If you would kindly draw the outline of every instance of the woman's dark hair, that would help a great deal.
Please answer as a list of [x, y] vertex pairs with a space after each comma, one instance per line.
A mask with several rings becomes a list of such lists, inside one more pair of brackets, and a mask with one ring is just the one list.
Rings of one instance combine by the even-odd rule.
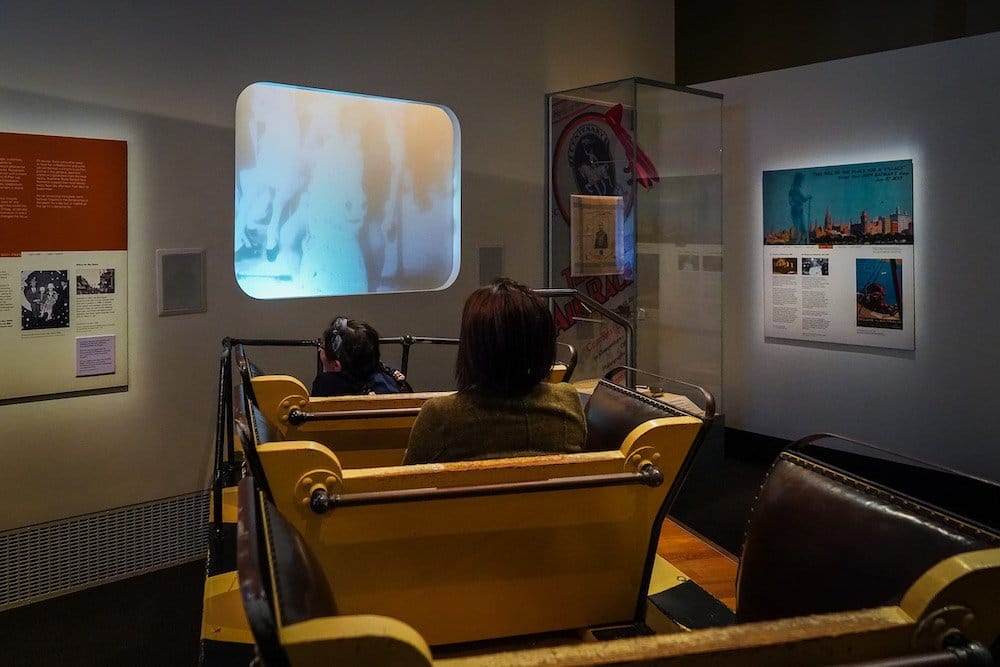
[[324, 332], [323, 345], [328, 361], [340, 361], [343, 373], [359, 381], [365, 381], [380, 367], [379, 334], [372, 326], [365, 322], [338, 316]]
[[526, 287], [508, 278], [499, 278], [490, 285], [476, 290], [466, 300], [463, 312], [455, 375], [458, 391], [476, 390], [514, 396], [525, 394], [547, 376], [554, 361], [556, 333], [554, 322], [548, 307]]

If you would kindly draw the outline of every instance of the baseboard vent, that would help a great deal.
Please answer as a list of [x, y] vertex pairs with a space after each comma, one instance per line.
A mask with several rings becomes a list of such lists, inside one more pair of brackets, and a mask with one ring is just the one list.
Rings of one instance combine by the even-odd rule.
[[205, 556], [208, 507], [208, 491], [194, 493], [16, 529], [0, 533], [0, 611], [97, 585], [201, 558]]

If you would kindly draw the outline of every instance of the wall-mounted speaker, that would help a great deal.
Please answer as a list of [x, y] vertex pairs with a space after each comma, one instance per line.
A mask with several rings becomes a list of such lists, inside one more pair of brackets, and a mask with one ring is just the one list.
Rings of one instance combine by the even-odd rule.
[[503, 276], [503, 246], [481, 246], [479, 249], [479, 283], [481, 286], [490, 284], [496, 278]]
[[203, 312], [207, 310], [205, 267], [206, 262], [204, 249], [158, 249], [156, 253], [157, 263], [157, 294], [158, 312], [160, 316]]

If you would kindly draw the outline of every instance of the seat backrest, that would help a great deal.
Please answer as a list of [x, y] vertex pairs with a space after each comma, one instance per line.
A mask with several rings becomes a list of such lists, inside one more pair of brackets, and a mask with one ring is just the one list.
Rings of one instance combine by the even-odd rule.
[[[253, 378], [252, 383], [261, 410], [262, 418], [271, 430], [272, 440], [309, 440], [325, 444], [336, 452], [342, 465], [348, 468], [390, 466], [401, 462], [418, 409], [430, 398], [451, 392], [432, 392], [360, 396], [310, 397], [307, 388], [295, 377], [280, 375], [267, 375]], [[294, 409], [309, 413], [355, 413], [358, 415], [347, 419], [333, 418], [296, 424], [290, 423], [289, 414]], [[388, 413], [384, 411], [412, 409], [410, 414]]]
[[[233, 417], [235, 432], [237, 436], [236, 444], [238, 448], [252, 436], [246, 408], [246, 399], [243, 380], [240, 374], [240, 380], [236, 385], [233, 397]], [[248, 377], [252, 378], [262, 374], [261, 370], [246, 357], [243, 347], [239, 345], [233, 349], [233, 360], [238, 370], [245, 365]], [[258, 428], [266, 428], [264, 424], [259, 424]]]
[[312, 619], [335, 615], [336, 608], [330, 595], [330, 590], [321, 568], [301, 536], [257, 489], [251, 475], [240, 481], [237, 541], [237, 561], [241, 594], [256, 644], [268, 667], [288, 663], [280, 642], [279, 628]]
[[630, 431], [643, 422], [653, 419], [688, 415], [687, 413], [663, 402], [605, 379], [601, 379], [596, 385], [585, 407], [587, 430], [586, 451], [600, 451], [619, 448], [621, 444]]
[[[264, 444], [259, 451], [279, 510], [304, 537], [321, 564], [341, 614], [376, 614], [397, 618], [414, 627], [432, 645], [638, 621], [645, 613], [645, 597], [666, 500], [701, 426], [700, 420], [687, 416], [654, 420], [638, 426], [615, 451], [367, 469], [344, 469], [329, 448], [307, 441]], [[606, 486], [608, 475], [635, 478], [637, 471], [654, 462], [666, 482], [656, 487], [635, 484]], [[325, 514], [316, 514], [309, 506], [318, 489], [342, 502]], [[552, 489], [550, 480], [561, 480], [565, 488]]]
[[[909, 586], [931, 566], [952, 555], [1000, 545], [1000, 532], [995, 527], [887, 485], [885, 481], [913, 476], [910, 464], [865, 455], [837, 453], [833, 455], [797, 444], [781, 453], [764, 482], [753, 507], [742, 552], [737, 585], [737, 620], [743, 622], [851, 610], [898, 603]], [[1000, 503], [1000, 486], [966, 477], [964, 487], [987, 500], [995, 515]], [[954, 495], [963, 496], [961, 476], [951, 475]]]
[[290, 663], [280, 644], [278, 633], [278, 615], [274, 599], [267, 547], [259, 494], [252, 476], [245, 476], [238, 484], [238, 523], [236, 544], [238, 577], [241, 597], [249, 626], [254, 638], [258, 654], [269, 667], [285, 667]]

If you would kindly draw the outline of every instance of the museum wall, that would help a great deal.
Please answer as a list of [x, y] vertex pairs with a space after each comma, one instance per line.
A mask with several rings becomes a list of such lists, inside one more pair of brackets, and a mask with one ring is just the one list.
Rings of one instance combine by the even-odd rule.
[[[1000, 176], [996, 155], [1000, 139], [1000, 34], [993, 34], [708, 83], [700, 87], [724, 93], [724, 391], [727, 426], [791, 439], [819, 431], [840, 433], [960, 469], [1000, 479], [1000, 450], [995, 446], [996, 372], [1000, 365], [1000, 349], [994, 342], [1000, 326], [1000, 283], [994, 278], [1000, 229], [995, 222]], [[762, 251], [762, 172], [768, 170], [891, 160], [912, 158], [914, 174], [915, 284], [915, 351], [896, 351], [764, 338]]]
[[[123, 139], [128, 141], [129, 264], [129, 391], [0, 405], [0, 530], [191, 492], [207, 487], [210, 472], [219, 343], [223, 336], [314, 336], [337, 313], [350, 313], [373, 321], [384, 334], [456, 335], [461, 304], [478, 282], [477, 247], [502, 244], [506, 273], [528, 283], [540, 284], [543, 264], [544, 93], [634, 75], [670, 81], [673, 74], [673, 3], [566, 1], [537, 3], [520, 0], [496, 6], [452, 0], [429, 3], [392, 2], [310, 3], [310, 10], [292, 13], [265, 3], [169, 3], [152, 9], [141, 3], [20, 3], [5, 8], [0, 35], [0, 131]], [[256, 302], [239, 291], [233, 276], [233, 110], [237, 95], [247, 84], [263, 80], [413, 99], [449, 105], [460, 121], [462, 138], [462, 269], [456, 282], [443, 292]], [[154, 258], [157, 248], [205, 248], [207, 252], [208, 313], [160, 318], [156, 313]], [[412, 378], [419, 388], [445, 387], [451, 382], [449, 364], [416, 361]], [[292, 370], [309, 375], [310, 361], [303, 359]]]

